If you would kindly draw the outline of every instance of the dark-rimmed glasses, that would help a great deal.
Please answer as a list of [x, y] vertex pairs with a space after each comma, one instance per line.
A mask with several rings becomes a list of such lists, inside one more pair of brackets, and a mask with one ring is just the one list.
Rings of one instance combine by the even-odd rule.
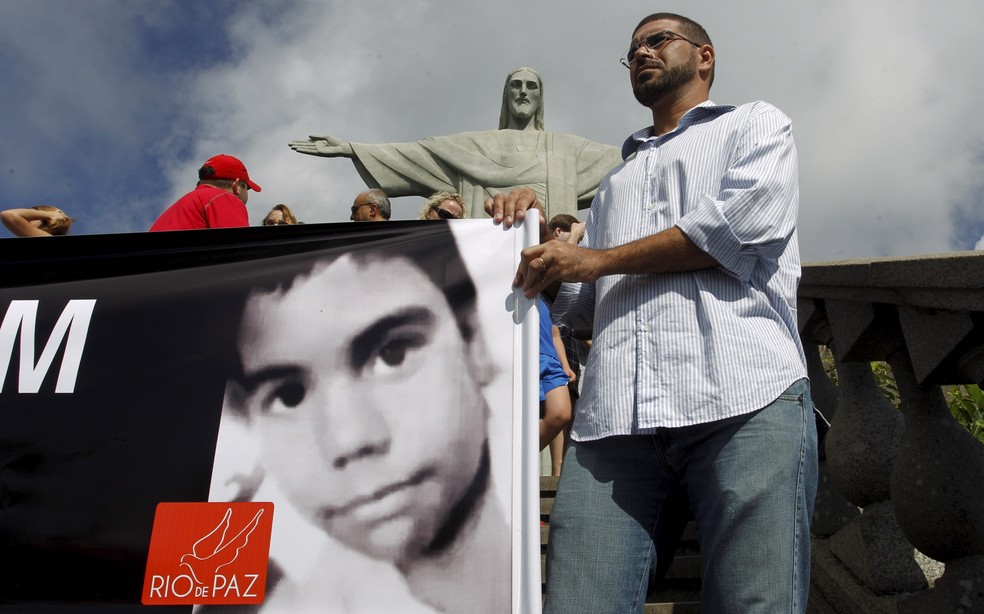
[[351, 207], [351, 212], [354, 216], [361, 207], [370, 206], [374, 203], [360, 203], [358, 204], [353, 204]]
[[264, 219], [262, 225], [266, 226], [289, 225], [287, 221], [283, 220], [278, 220], [280, 221], [269, 219]]
[[678, 33], [668, 30], [661, 30], [644, 38], [640, 41], [629, 48], [625, 56], [620, 59], [620, 63], [627, 68], [631, 69], [631, 64], [636, 61], [636, 54], [640, 48], [645, 48], [654, 53], [658, 51], [661, 47], [671, 41], [679, 39], [687, 42], [696, 47], [700, 47], [701, 45]]

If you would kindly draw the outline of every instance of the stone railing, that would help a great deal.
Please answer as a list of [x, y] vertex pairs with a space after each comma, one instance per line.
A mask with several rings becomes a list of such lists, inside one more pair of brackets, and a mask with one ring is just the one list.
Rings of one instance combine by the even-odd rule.
[[[799, 329], [806, 348], [816, 405], [832, 422], [821, 452], [821, 479], [813, 525], [814, 549], [810, 612], [886, 612], [910, 614], [933, 612], [984, 612], [984, 447], [951, 416], [940, 385], [984, 383], [984, 252], [963, 252], [934, 256], [805, 264], [799, 291]], [[893, 407], [879, 391], [869, 361], [886, 361], [892, 368], [901, 401], [901, 412]], [[824, 373], [819, 346], [829, 346], [836, 363], [838, 387]]]

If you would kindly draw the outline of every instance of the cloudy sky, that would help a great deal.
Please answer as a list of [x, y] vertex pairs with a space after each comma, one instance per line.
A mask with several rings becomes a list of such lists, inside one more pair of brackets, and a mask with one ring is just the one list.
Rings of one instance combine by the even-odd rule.
[[[144, 231], [168, 204], [194, 186], [198, 166], [215, 152], [240, 156], [263, 191], [249, 199], [250, 218], [256, 225], [273, 204], [288, 203], [306, 223], [342, 221], [362, 183], [349, 160], [307, 157], [288, 150], [287, 142], [314, 134], [330, 134], [361, 142], [394, 142], [497, 126], [503, 79], [514, 66], [535, 66], [544, 77], [546, 127], [617, 146], [651, 117], [632, 97], [626, 70], [617, 63], [639, 18], [660, 10], [680, 12], [704, 24], [716, 45], [718, 65], [712, 100], [735, 103], [764, 98], [793, 118], [801, 169], [800, 242], [805, 261], [933, 253], [983, 248], [984, 123], [975, 109], [984, 99], [978, 36], [984, 5], [973, 0], [825, 0], [670, 1], [500, 0], [496, 2], [416, 0], [363, 1], [123, 0], [0, 0], [0, 79], [4, 106], [0, 122], [0, 208], [56, 203], [79, 220], [72, 232], [88, 234]], [[422, 199], [396, 198], [394, 219], [413, 219]]]

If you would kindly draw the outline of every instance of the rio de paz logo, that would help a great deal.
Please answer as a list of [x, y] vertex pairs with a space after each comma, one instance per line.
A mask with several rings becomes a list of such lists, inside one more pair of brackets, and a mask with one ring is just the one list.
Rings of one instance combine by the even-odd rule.
[[233, 503], [160, 503], [156, 510], [141, 601], [144, 605], [219, 604], [260, 604], [264, 600], [274, 504], [267, 502], [237, 502]]

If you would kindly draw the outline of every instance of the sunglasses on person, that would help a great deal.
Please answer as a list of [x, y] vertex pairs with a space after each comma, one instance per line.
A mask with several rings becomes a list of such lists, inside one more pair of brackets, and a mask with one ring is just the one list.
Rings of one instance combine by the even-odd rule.
[[284, 220], [280, 220], [278, 221], [266, 219], [263, 222], [263, 226], [290, 225]]
[[460, 219], [452, 213], [452, 212], [436, 206], [431, 208], [438, 216], [441, 219], [447, 220]]

